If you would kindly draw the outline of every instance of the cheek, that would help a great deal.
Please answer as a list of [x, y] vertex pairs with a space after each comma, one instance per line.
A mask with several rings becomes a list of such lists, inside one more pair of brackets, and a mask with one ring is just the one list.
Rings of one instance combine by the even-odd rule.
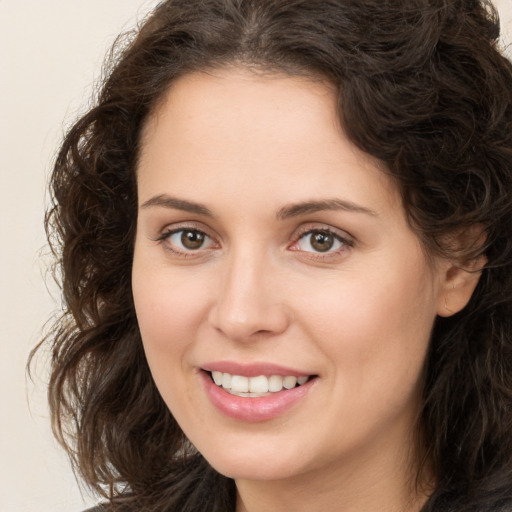
[[188, 279], [186, 283], [181, 283], [179, 277], [163, 268], [153, 270], [147, 267], [139, 267], [134, 263], [132, 282], [135, 307], [146, 358], [154, 381], [165, 403], [178, 422], [192, 414], [190, 410], [191, 398], [190, 381], [186, 377], [191, 375], [191, 365], [189, 361], [194, 338], [204, 316], [205, 294], [204, 287], [196, 286], [193, 279]]
[[385, 381], [391, 383], [394, 375], [414, 382], [421, 371], [426, 353], [435, 316], [436, 304], [431, 273], [426, 267], [403, 262], [394, 266], [386, 265], [386, 272], [381, 272], [378, 267], [359, 274], [359, 279], [342, 279], [340, 284], [333, 284], [323, 288], [322, 293], [309, 301], [307, 310], [310, 333], [330, 356], [332, 364], [343, 378], [349, 375], [352, 382], [367, 386], [370, 379], [373, 384]]
[[175, 366], [186, 351], [190, 343], [194, 333], [199, 327], [206, 308], [205, 290], [193, 279], [188, 279], [185, 283], [180, 282], [179, 276], [161, 269], [154, 270], [134, 265], [132, 284], [135, 307], [144, 348], [153, 373], [163, 366], [169, 367]]

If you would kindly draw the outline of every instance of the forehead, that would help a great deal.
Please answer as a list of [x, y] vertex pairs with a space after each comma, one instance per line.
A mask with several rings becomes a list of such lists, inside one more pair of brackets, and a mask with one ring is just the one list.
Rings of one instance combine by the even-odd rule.
[[[299, 136], [298, 131], [306, 129], [312, 135], [307, 125], [314, 125], [321, 121], [334, 130], [340, 129], [336, 104], [336, 95], [334, 87], [327, 82], [313, 81], [307, 78], [275, 73], [261, 73], [243, 68], [222, 68], [205, 72], [195, 72], [184, 75], [174, 81], [154, 108], [145, 125], [142, 139], [143, 143], [154, 137], [159, 126], [172, 123], [186, 129], [191, 131], [207, 133], [211, 137], [215, 132], [224, 142], [230, 134], [232, 138], [248, 135], [256, 142], [260, 136], [268, 140], [269, 132], [283, 126], [287, 127], [286, 134]], [[285, 137], [280, 137], [279, 142], [283, 142]]]
[[[327, 190], [343, 188], [352, 189], [353, 201], [360, 202], [368, 189], [377, 187], [380, 193], [368, 200], [380, 202], [392, 200], [396, 205], [396, 187], [382, 170], [380, 162], [360, 150], [346, 137], [339, 121], [336, 90], [329, 84], [300, 77], [277, 74], [259, 74], [243, 69], [223, 69], [205, 73], [199, 72], [185, 75], [174, 82], [153, 111], [144, 128], [139, 169], [139, 190], [146, 195], [162, 192], [153, 188], [154, 181], [167, 182], [169, 188], [178, 188], [187, 193], [191, 182], [195, 184], [197, 193], [211, 185], [215, 185], [217, 191], [227, 183], [251, 189], [269, 197], [272, 190], [279, 188], [283, 197], [296, 192], [310, 199], [324, 198]], [[289, 200], [304, 199], [290, 196]]]

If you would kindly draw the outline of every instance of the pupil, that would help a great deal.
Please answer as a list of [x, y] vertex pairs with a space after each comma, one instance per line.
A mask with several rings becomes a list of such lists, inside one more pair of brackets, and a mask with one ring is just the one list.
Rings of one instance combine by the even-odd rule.
[[203, 245], [204, 241], [204, 234], [196, 231], [184, 231], [181, 237], [181, 241], [184, 247], [188, 249], [199, 249]]
[[332, 236], [326, 233], [317, 233], [312, 236], [311, 244], [313, 248], [319, 252], [325, 252], [331, 249], [334, 243], [334, 240]]

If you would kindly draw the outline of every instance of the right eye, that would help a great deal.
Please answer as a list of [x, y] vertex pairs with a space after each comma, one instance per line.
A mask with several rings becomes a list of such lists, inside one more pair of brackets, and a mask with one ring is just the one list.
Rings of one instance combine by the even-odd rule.
[[201, 249], [206, 249], [213, 245], [213, 240], [202, 231], [196, 229], [186, 228], [170, 230], [162, 235], [161, 240], [165, 241], [168, 244], [169, 248], [175, 252], [182, 253], [197, 251]]

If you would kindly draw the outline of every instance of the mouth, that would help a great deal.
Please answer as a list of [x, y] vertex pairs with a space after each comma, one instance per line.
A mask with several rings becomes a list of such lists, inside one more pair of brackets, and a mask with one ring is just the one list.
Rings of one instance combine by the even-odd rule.
[[285, 390], [290, 390], [302, 386], [317, 376], [313, 375], [305, 376], [283, 375], [260, 375], [252, 377], [227, 373], [219, 371], [205, 371], [215, 385], [232, 395], [243, 397], [256, 398], [274, 395]]
[[211, 362], [199, 369], [206, 394], [215, 408], [225, 416], [244, 423], [266, 421], [281, 417], [301, 404], [308, 403], [308, 396], [315, 392], [319, 375], [306, 373], [296, 369], [288, 368], [270, 363], [241, 364], [231, 361]]

